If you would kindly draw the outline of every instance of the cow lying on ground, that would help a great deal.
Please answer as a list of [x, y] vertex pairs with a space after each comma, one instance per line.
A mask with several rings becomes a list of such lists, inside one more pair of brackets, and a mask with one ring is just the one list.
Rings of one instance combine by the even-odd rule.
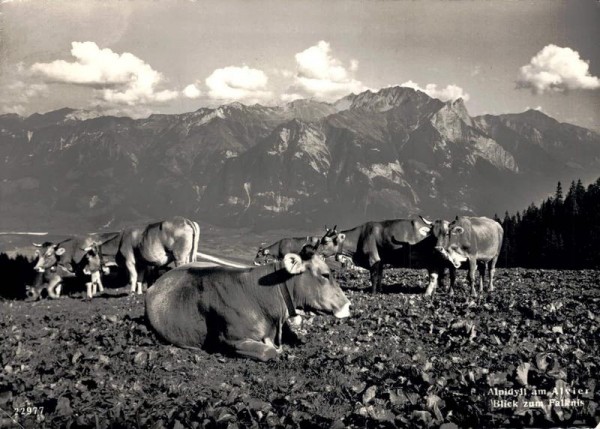
[[117, 265], [126, 267], [129, 275], [129, 284], [132, 293], [142, 294], [142, 282], [147, 274], [147, 269], [164, 267], [173, 262], [176, 267], [196, 260], [200, 230], [198, 224], [183, 217], [175, 216], [175, 217], [143, 227], [133, 227], [123, 231], [116, 258]]
[[345, 239], [337, 248], [337, 259], [341, 260], [345, 257], [350, 258], [356, 266], [369, 270], [371, 275], [371, 291], [375, 293], [381, 290], [383, 268], [384, 264], [396, 267], [425, 267], [429, 273], [429, 289], [432, 284], [437, 284], [440, 271], [443, 272], [443, 260], [434, 253], [434, 241], [430, 235], [430, 226], [420, 219], [397, 219], [377, 222], [367, 222], [352, 229], [341, 231]]
[[344, 239], [344, 234], [339, 234], [336, 230], [337, 225], [332, 229], [326, 229], [326, 234], [322, 237], [314, 236], [300, 237], [284, 238], [266, 247], [259, 247], [254, 260], [254, 265], [262, 265], [283, 259], [286, 254], [291, 253], [299, 253], [304, 246], [309, 245], [318, 248], [318, 252], [324, 257], [328, 257], [332, 256], [337, 252], [337, 248]]
[[[451, 223], [444, 220], [437, 220], [432, 223], [432, 234], [436, 240], [435, 249], [457, 269], [464, 262], [468, 262], [468, 280], [472, 294], [476, 297], [475, 282], [475, 271], [477, 267], [480, 274], [479, 293], [483, 293], [483, 286], [486, 270], [489, 272], [489, 291], [493, 291], [493, 280], [495, 272], [495, 267], [501, 250], [503, 238], [503, 228], [499, 223], [486, 217], [469, 217], [459, 216]], [[453, 286], [451, 281], [451, 292]]]
[[148, 292], [146, 298], [146, 316], [149, 324], [166, 341], [181, 347], [205, 348], [211, 350], [223, 348], [239, 355], [265, 361], [275, 358], [282, 350], [282, 339], [288, 318], [295, 315], [295, 308], [303, 308], [331, 314], [339, 318], [349, 317], [350, 303], [339, 286], [330, 275], [329, 267], [320, 256], [314, 253], [314, 249], [306, 246], [300, 254], [288, 253], [281, 262], [248, 269], [210, 268], [199, 268], [192, 265], [175, 269], [162, 276]]
[[100, 242], [103, 243], [103, 250], [114, 257], [119, 241], [120, 233], [107, 233], [91, 234], [84, 236], [78, 236], [69, 238], [57, 243], [47, 242], [40, 244], [33, 243], [38, 248], [36, 251], [36, 263], [33, 269], [42, 275], [38, 276], [38, 281], [34, 288], [39, 291], [43, 289], [47, 289], [49, 298], [59, 298], [61, 293], [62, 288], [63, 278], [72, 277], [76, 277], [83, 279], [85, 274], [83, 270], [88, 249], [92, 244]]

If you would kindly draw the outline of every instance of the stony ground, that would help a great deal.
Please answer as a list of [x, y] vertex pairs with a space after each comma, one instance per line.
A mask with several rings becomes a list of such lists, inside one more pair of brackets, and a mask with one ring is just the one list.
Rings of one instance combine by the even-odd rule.
[[600, 420], [600, 386], [596, 387], [599, 371], [600, 271], [548, 271], [499, 269], [496, 293], [478, 300], [467, 296], [465, 284], [454, 297], [440, 292], [431, 300], [422, 296], [426, 273], [414, 270], [386, 270], [384, 294], [367, 294], [367, 276], [361, 272], [340, 274], [340, 281], [352, 303], [353, 317], [343, 321], [324, 316], [307, 315], [300, 330], [306, 343], [290, 349], [277, 361], [262, 363], [216, 354], [180, 349], [163, 344], [145, 327], [142, 297], [126, 297], [117, 289], [89, 302], [76, 295], [51, 302], [0, 301], [0, 369], [0, 427], [182, 428], [291, 427], [441, 427], [445, 429], [473, 427], [595, 427]]

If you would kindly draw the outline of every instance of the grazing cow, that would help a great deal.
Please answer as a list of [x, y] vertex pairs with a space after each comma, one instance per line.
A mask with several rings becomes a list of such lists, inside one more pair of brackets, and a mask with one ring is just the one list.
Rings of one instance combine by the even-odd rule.
[[326, 228], [326, 234], [322, 237], [314, 236], [300, 237], [284, 238], [266, 247], [260, 246], [254, 260], [254, 265], [262, 265], [283, 259], [286, 254], [291, 253], [298, 253], [305, 245], [309, 245], [318, 249], [318, 253], [325, 257], [329, 257], [335, 255], [338, 246], [344, 239], [344, 235], [337, 232], [335, 225], [333, 229]]
[[162, 276], [148, 292], [146, 298], [146, 318], [153, 329], [165, 340], [180, 347], [205, 348], [211, 350], [222, 348], [239, 355], [265, 361], [275, 358], [282, 350], [282, 338], [289, 327], [286, 323], [289, 317], [294, 316], [296, 307], [332, 314], [339, 319], [350, 316], [350, 303], [339, 286], [330, 275], [330, 271], [322, 257], [314, 253], [314, 249], [307, 245], [300, 254], [289, 253], [280, 261], [258, 267], [244, 269], [218, 268], [201, 268], [191, 265], [175, 269]]
[[129, 275], [129, 284], [132, 293], [142, 294], [142, 282], [149, 268], [162, 268], [173, 262], [176, 267], [196, 260], [200, 228], [197, 223], [182, 217], [177, 216], [143, 227], [135, 227], [124, 230], [116, 257], [116, 261], [119, 266], [125, 266]]
[[367, 222], [352, 229], [343, 231], [344, 239], [337, 249], [337, 261], [349, 257], [355, 265], [369, 270], [371, 275], [371, 291], [375, 293], [381, 290], [383, 267], [385, 263], [395, 267], [423, 267], [428, 269], [429, 275], [429, 288], [437, 283], [440, 271], [443, 270], [442, 259], [437, 257], [434, 251], [434, 241], [430, 236], [430, 226], [418, 219], [398, 219], [375, 222], [376, 221]]
[[469, 267], [468, 280], [472, 294], [476, 297], [475, 282], [475, 271], [477, 267], [480, 273], [479, 292], [483, 293], [483, 285], [486, 269], [489, 271], [489, 290], [493, 292], [493, 279], [495, 271], [495, 266], [499, 256], [503, 239], [503, 228], [499, 223], [486, 217], [473, 217], [457, 216], [454, 221], [437, 220], [431, 224], [432, 228], [432, 234], [436, 240], [435, 249], [457, 269], [464, 262], [468, 262]]
[[49, 298], [59, 298], [62, 290], [62, 279], [66, 277], [81, 277], [86, 274], [83, 271], [85, 263], [85, 258], [88, 252], [86, 249], [94, 243], [101, 242], [104, 246], [104, 251], [113, 256], [115, 256], [120, 234], [113, 232], [111, 233], [102, 233], [79, 236], [69, 238], [57, 243], [47, 242], [40, 244], [34, 243], [34, 245], [40, 249], [36, 249], [36, 254], [37, 258], [34, 270], [43, 275], [39, 278], [42, 282], [34, 287], [39, 289], [40, 285], [47, 289]]

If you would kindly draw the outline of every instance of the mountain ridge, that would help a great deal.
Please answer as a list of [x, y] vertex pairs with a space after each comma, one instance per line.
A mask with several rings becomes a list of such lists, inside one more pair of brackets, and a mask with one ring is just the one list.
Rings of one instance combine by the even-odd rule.
[[342, 224], [376, 218], [406, 217], [420, 213], [436, 216], [461, 214], [487, 214], [517, 209], [541, 197], [559, 180], [592, 179], [600, 169], [600, 136], [591, 130], [560, 122], [537, 110], [513, 114], [471, 116], [462, 99], [444, 102], [410, 88], [392, 87], [349, 95], [331, 104], [312, 100], [296, 100], [281, 106], [244, 105], [238, 102], [176, 115], [154, 114], [142, 119], [111, 116], [96, 117], [90, 112], [66, 108], [24, 118], [9, 114], [0, 116], [0, 196], [4, 202], [0, 210], [11, 223], [39, 221], [39, 207], [88, 219], [94, 225], [117, 216], [134, 218], [142, 216], [159, 217], [179, 213], [226, 225], [282, 226], [326, 221]]

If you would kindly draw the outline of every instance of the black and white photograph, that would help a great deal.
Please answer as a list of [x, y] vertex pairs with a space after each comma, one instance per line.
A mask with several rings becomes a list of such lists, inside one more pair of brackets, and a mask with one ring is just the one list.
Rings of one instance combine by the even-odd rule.
[[0, 428], [134, 429], [349, 428], [600, 428], [600, 0], [0, 0]]

